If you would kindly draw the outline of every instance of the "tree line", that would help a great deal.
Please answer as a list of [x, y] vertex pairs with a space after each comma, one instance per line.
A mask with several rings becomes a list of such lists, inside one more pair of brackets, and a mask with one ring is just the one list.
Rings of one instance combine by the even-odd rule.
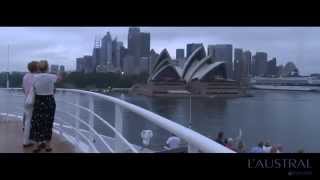
[[[90, 73], [74, 72], [69, 73], [62, 73], [62, 81], [56, 84], [58, 88], [66, 88], [89, 89], [96, 89], [119, 88], [129, 88], [133, 85], [137, 83], [146, 83], [148, 78], [148, 73], [143, 73], [136, 75], [129, 75], [117, 73]], [[9, 76], [10, 83], [10, 87], [22, 87], [22, 80], [25, 73], [17, 72], [12, 72]], [[7, 73], [0, 73], [0, 87], [6, 87]]]

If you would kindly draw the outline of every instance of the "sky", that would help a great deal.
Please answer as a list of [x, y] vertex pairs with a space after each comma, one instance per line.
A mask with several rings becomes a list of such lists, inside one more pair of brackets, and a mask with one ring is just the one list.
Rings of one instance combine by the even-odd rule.
[[[253, 54], [258, 51], [263, 51], [268, 53], [268, 59], [276, 57], [279, 64], [284, 64], [290, 61], [294, 62], [302, 74], [307, 75], [311, 73], [320, 73], [320, 27], [141, 27], [141, 32], [150, 32], [151, 36], [151, 47], [158, 53], [165, 48], [168, 50], [172, 58], [175, 58], [175, 50], [178, 48], [186, 48], [186, 43], [203, 43], [206, 48], [208, 44], [233, 44], [233, 48], [241, 48], [244, 50], [250, 50]], [[0, 27], [0, 72], [5, 70], [9, 67], [10, 71], [26, 71], [27, 63], [32, 60], [47, 59], [50, 64], [54, 64], [65, 65], [66, 70], [75, 70], [76, 64], [76, 58], [85, 55], [91, 55], [94, 43], [94, 39], [103, 37], [109, 31], [114, 39], [116, 36], [118, 40], [123, 42], [127, 48], [127, 41], [128, 27]], [[10, 62], [7, 67], [8, 53], [8, 45], [10, 45]]]

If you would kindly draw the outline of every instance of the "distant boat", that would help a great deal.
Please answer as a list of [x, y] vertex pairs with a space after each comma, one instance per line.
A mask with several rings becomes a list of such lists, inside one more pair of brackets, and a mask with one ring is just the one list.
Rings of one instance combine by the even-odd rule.
[[251, 82], [251, 88], [255, 89], [270, 90], [277, 90], [296, 91], [320, 91], [320, 79], [318, 79], [311, 77], [290, 77], [270, 78], [260, 77], [256, 77], [251, 79], [250, 84]]

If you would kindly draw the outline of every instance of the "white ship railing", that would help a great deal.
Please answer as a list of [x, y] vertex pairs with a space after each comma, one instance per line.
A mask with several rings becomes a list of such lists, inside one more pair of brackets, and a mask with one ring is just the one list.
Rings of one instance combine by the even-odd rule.
[[[117, 98], [98, 93], [75, 89], [57, 89], [55, 97], [57, 104], [54, 129], [64, 136], [80, 149], [88, 149], [84, 152], [109, 152], [113, 153], [122, 152], [128, 152], [139, 153], [139, 147], [129, 142], [122, 134], [123, 118], [123, 111], [129, 111], [167, 131], [179, 137], [189, 145], [188, 152], [219, 153], [234, 153], [233, 151], [206, 137], [192, 130], [154, 113], [145, 109]], [[2, 96], [7, 101], [1, 101], [0, 104], [4, 103], [3, 109], [0, 109], [0, 113], [9, 113], [14, 114], [18, 113], [22, 114], [23, 110], [23, 104], [24, 96], [22, 93], [21, 88], [0, 88], [0, 97]], [[115, 126], [112, 125], [95, 111], [94, 103], [94, 99], [99, 99], [114, 105], [114, 118]], [[99, 128], [108, 129], [109, 134], [106, 134], [99, 132]], [[88, 100], [86, 105], [81, 104], [80, 102], [82, 98], [87, 98]], [[8, 109], [10, 103], [15, 104], [10, 108]], [[83, 117], [82, 114], [86, 114], [86, 118]]]

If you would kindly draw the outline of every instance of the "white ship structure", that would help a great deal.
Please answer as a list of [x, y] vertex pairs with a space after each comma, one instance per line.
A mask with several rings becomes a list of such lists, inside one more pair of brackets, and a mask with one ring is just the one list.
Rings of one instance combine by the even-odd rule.
[[320, 79], [318, 79], [314, 77], [281, 77], [277, 78], [261, 77], [254, 77], [250, 79], [251, 88], [255, 89], [272, 90], [277, 90], [296, 91], [320, 91]]

